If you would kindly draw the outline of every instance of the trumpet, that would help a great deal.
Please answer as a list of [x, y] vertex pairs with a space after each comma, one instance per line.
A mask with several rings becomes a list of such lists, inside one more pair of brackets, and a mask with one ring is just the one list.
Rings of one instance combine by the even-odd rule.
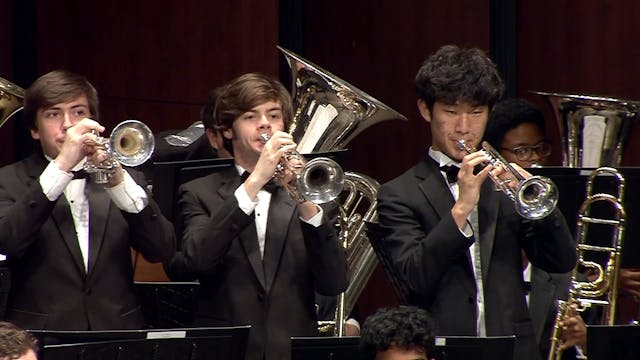
[[107, 159], [98, 164], [87, 160], [84, 166], [84, 170], [88, 173], [95, 173], [95, 182], [101, 184], [108, 182], [108, 178], [114, 174], [117, 168], [119, 163], [125, 166], [134, 167], [142, 164], [150, 158], [155, 147], [155, 142], [151, 130], [143, 123], [137, 120], [125, 120], [116, 126], [112, 132], [109, 138], [98, 137], [96, 145], [104, 147], [107, 153]]
[[[317, 204], [329, 202], [339, 196], [342, 191], [344, 184], [344, 172], [338, 163], [327, 157], [318, 157], [308, 161], [297, 151], [293, 150], [285, 154], [277, 165], [274, 176], [287, 191], [292, 198], [299, 202], [307, 200]], [[271, 138], [267, 132], [260, 135], [261, 142], [265, 143]], [[291, 172], [295, 178], [290, 181], [285, 181], [286, 172]]]
[[[482, 145], [482, 150], [490, 160], [484, 165], [491, 165], [502, 168], [507, 172], [507, 176], [501, 178], [489, 172], [489, 177], [494, 183], [497, 189], [501, 191], [511, 199], [517, 212], [523, 217], [532, 220], [542, 219], [551, 213], [556, 207], [558, 199], [558, 191], [556, 186], [551, 179], [541, 176], [533, 176], [525, 178], [512, 166], [487, 142], [483, 140]], [[464, 150], [469, 154], [477, 150], [467, 145], [464, 139], [459, 139], [457, 144], [460, 150]], [[517, 182], [514, 187], [511, 182]]]

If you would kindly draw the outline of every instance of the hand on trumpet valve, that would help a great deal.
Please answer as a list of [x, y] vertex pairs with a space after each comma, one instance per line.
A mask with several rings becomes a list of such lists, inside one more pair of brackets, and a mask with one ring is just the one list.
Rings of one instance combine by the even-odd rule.
[[64, 141], [55, 160], [61, 170], [65, 171], [69, 171], [77, 164], [89, 154], [91, 154], [95, 145], [98, 140], [98, 134], [106, 129], [94, 120], [88, 118], [84, 118], [75, 124], [66, 128], [64, 132]]

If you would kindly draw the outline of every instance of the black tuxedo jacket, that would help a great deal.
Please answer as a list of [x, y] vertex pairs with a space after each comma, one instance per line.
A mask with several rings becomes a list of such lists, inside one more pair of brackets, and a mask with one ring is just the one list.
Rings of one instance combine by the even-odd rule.
[[0, 169], [0, 252], [7, 255], [12, 278], [6, 319], [26, 329], [81, 330], [130, 329], [143, 328], [144, 321], [133, 290], [133, 273], [130, 249], [131, 245], [151, 261], [165, 260], [174, 252], [175, 238], [172, 224], [165, 219], [151, 198], [147, 207], [137, 215], [123, 212], [112, 202], [102, 186], [87, 180], [86, 189], [89, 205], [89, 251], [88, 270], [85, 269], [69, 205], [63, 193], [56, 201], [48, 201], [38, 180], [47, 163], [40, 152], [24, 160]]
[[[393, 262], [413, 293], [411, 297], [418, 300], [417, 305], [427, 309], [435, 319], [439, 335], [476, 335], [476, 285], [468, 249], [475, 238], [466, 238], [457, 227], [451, 214], [453, 197], [435, 162], [429, 159], [421, 162], [397, 178], [382, 186], [378, 194], [378, 208], [380, 225]], [[556, 210], [544, 219], [536, 221], [525, 220], [518, 215], [509, 199], [503, 194], [495, 191], [492, 182], [487, 180], [481, 190], [478, 212], [486, 329], [489, 336], [516, 335], [516, 359], [534, 359], [539, 354], [523, 290], [521, 252], [523, 248], [532, 264], [551, 272], [566, 272], [572, 269], [575, 262], [575, 253], [572, 237], [560, 212]]]
[[202, 326], [252, 325], [246, 359], [290, 359], [290, 336], [310, 336], [318, 333], [314, 298], [314, 290], [324, 295], [336, 295], [347, 288], [347, 269], [344, 251], [338, 243], [336, 230], [326, 217], [318, 228], [300, 221], [297, 203], [281, 188], [272, 194], [269, 210], [263, 260], [260, 254], [254, 218], [255, 212], [248, 216], [239, 208], [234, 192], [241, 183], [235, 166], [226, 170], [188, 182], [180, 188], [179, 202], [184, 230], [183, 242], [186, 259], [199, 275], [200, 283], [199, 303], [195, 324]]

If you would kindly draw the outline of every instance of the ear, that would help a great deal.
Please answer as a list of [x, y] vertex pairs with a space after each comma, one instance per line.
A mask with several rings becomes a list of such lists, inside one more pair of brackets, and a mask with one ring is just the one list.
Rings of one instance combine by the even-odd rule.
[[431, 123], [431, 117], [430, 110], [427, 105], [425, 101], [422, 99], [418, 99], [417, 101], [417, 105], [420, 113], [427, 123]]
[[210, 145], [215, 149], [217, 149], [216, 135], [214, 131], [212, 129], [208, 128], [206, 129], [205, 130], [205, 134], [208, 140]]
[[32, 139], [37, 140], [41, 139], [40, 138], [39, 132], [37, 128], [32, 128], [30, 131]]
[[232, 128], [228, 128], [224, 130], [223, 129], [222, 135], [223, 133], [224, 138], [228, 140], [232, 140], [233, 138], [233, 130]]

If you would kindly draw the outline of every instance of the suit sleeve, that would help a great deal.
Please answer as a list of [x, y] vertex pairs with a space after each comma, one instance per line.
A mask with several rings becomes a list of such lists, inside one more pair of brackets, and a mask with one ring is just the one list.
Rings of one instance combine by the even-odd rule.
[[0, 252], [1, 253], [10, 257], [20, 258], [37, 239], [37, 235], [45, 221], [49, 218], [55, 205], [56, 201], [49, 201], [46, 197], [38, 181], [33, 181], [27, 189], [19, 197], [15, 197], [20, 186], [14, 174], [8, 174], [4, 171], [1, 176], [7, 176], [0, 184]]
[[533, 265], [551, 273], [563, 273], [571, 271], [575, 265], [576, 261], [575, 241], [567, 226], [565, 219], [560, 210], [556, 209], [544, 219], [534, 221], [523, 219], [522, 224], [523, 234], [521, 237], [521, 245]]
[[309, 253], [307, 255], [311, 265], [311, 269], [315, 282], [316, 291], [320, 294], [330, 296], [336, 295], [346, 290], [348, 282], [347, 277], [347, 265], [344, 247], [339, 244], [337, 232], [335, 225], [337, 220], [334, 216], [329, 219], [326, 214], [322, 224], [318, 227], [302, 222], [301, 222], [304, 240]]
[[429, 219], [424, 212], [423, 206], [417, 203], [418, 199], [425, 199], [421, 196], [410, 196], [405, 185], [399, 187], [397, 183], [393, 185], [383, 184], [378, 193], [378, 210], [380, 226], [385, 246], [389, 252], [393, 266], [397, 269], [412, 291], [424, 295], [433, 294], [438, 288], [444, 274], [453, 262], [459, 260], [461, 256], [466, 256], [469, 247], [472, 243], [472, 238], [465, 237], [457, 227], [449, 211], [442, 219]]
[[[176, 237], [173, 225], [162, 213], [158, 205], [149, 194], [147, 194], [149, 202], [145, 208], [139, 213], [132, 213], [125, 211], [121, 211], [130, 228], [130, 235], [132, 247], [141, 252], [145, 259], [151, 262], [159, 262], [169, 260], [175, 252], [176, 246]], [[144, 179], [142, 173], [136, 172], [131, 172], [132, 176], [136, 182], [144, 188]]]

